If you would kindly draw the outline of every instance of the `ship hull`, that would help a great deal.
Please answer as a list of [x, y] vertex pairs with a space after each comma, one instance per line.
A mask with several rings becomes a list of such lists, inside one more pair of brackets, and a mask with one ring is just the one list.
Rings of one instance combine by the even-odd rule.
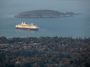
[[28, 30], [39, 30], [36, 28], [15, 28], [17, 29]]

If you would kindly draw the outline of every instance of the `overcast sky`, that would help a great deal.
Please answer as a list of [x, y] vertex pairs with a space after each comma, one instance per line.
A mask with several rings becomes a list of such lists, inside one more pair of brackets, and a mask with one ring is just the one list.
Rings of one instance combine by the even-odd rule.
[[15, 13], [14, 14], [18, 12], [26, 11], [30, 10], [45, 9], [56, 10], [61, 11], [65, 11], [66, 13], [66, 11], [81, 12], [89, 12], [90, 10], [90, 6], [89, 8], [90, 4], [89, 6], [90, 2], [90, 0], [0, 0], [0, 12], [7, 13], [13, 13], [11, 14]]

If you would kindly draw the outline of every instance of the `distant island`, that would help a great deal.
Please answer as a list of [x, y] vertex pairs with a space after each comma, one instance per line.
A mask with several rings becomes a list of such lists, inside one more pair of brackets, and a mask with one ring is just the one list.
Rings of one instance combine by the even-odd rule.
[[22, 12], [20, 13], [15, 16], [17, 18], [52, 18], [65, 17], [76, 15], [76, 13], [72, 12], [61, 12], [53, 10], [34, 10], [30, 11]]

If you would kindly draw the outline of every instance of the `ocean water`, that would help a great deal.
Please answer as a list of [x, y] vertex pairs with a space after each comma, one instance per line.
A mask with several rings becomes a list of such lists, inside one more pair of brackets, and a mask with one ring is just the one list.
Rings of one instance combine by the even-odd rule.
[[[16, 18], [0, 18], [0, 36], [13, 37], [27, 37], [34, 36], [32, 37], [47, 36], [52, 36], [50, 37], [54, 36], [67, 37], [90, 37], [90, 19], [88, 19], [86, 15], [86, 17], [84, 16], [79, 15], [71, 17], [55, 18], [37, 18], [33, 19], [35, 18], [29, 19], [24, 19], [20, 20], [22, 19]], [[21, 23], [22, 20], [26, 22], [29, 23], [34, 23], [38, 25], [40, 27], [38, 31], [24, 30], [17, 29], [16, 30], [15, 25]]]
[[[4, 1], [0, 1], [0, 36], [13, 37], [34, 37], [47, 36], [54, 37], [52, 36], [68, 37], [81, 38], [79, 37], [83, 38], [90, 37], [90, 9], [89, 0], [83, 1], [85, 0], [75, 0], [77, 1], [69, 0], [68, 1], [62, 0], [49, 0], [49, 3], [48, 0], [43, 0], [45, 1], [40, 0], [36, 2], [35, 0], [24, 0], [20, 1], [16, 0], [12, 0], [6, 1], [8, 0], [2, 0]], [[46, 9], [55, 10], [63, 12], [67, 12], [69, 11], [77, 13], [79, 13], [79, 15], [77, 15], [70, 17], [53, 18], [31, 18], [26, 19], [22, 18], [24, 19], [16, 18], [14, 17], [17, 13], [25, 11], [33, 10], [37, 10], [38, 9]], [[22, 30], [17, 29], [16, 30], [15, 25], [21, 23], [23, 21], [24, 21], [28, 23], [33, 23], [37, 24], [40, 28], [38, 31]]]

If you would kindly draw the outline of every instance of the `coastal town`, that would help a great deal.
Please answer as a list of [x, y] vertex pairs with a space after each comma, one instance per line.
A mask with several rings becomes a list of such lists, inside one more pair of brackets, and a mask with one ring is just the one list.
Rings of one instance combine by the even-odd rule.
[[76, 38], [72, 38], [56, 37], [36, 37], [20, 38], [12, 38], [0, 37], [0, 67], [89, 67], [90, 65], [90, 38], [83, 39], [79, 38], [75, 39]]

